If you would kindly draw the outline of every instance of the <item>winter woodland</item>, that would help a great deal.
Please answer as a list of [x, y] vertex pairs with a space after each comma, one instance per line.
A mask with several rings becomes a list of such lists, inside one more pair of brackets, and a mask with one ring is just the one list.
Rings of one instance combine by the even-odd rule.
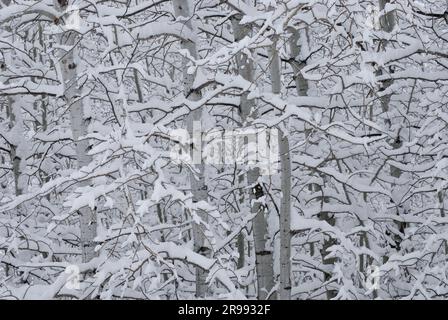
[[317, 299], [446, 299], [448, 295], [448, 1], [441, 0], [0, 0], [0, 299], [271, 299], [294, 300]]

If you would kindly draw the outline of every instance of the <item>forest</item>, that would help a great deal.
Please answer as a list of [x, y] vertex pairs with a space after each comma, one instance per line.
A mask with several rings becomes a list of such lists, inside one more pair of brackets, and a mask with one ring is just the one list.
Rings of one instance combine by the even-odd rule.
[[127, 300], [247, 299], [252, 300], [442, 300], [448, 298], [448, 149], [448, 2], [444, 0], [0, 0], [0, 299]]

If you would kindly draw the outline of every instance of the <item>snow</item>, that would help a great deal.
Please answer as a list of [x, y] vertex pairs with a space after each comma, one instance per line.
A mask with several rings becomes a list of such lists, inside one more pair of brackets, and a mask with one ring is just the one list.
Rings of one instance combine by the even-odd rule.
[[[251, 1], [184, 0], [86, 3], [75, 1], [66, 9], [51, 0], [3, 1], [0, 7], [0, 298], [35, 299], [264, 299], [269, 292], [274, 298], [309, 299], [440, 299], [448, 294], [446, 269], [448, 158], [448, 62], [445, 19], [437, 15], [447, 9], [443, 1], [416, 1], [410, 8], [393, 1], [378, 2], [329, 0]], [[291, 170], [267, 170], [247, 157], [221, 157], [220, 151], [254, 155], [251, 149], [269, 132], [282, 131], [289, 144], [282, 144], [281, 167], [291, 166]], [[224, 149], [213, 148], [210, 131], [240, 136]], [[191, 150], [212, 150], [226, 163], [211, 163]], [[273, 133], [267, 141], [274, 157], [282, 140]], [[67, 12], [79, 11], [80, 24], [68, 25]], [[78, 290], [69, 287], [75, 279], [69, 270], [81, 272]], [[192, 130], [201, 127], [201, 139], [188, 139]], [[387, 28], [378, 21], [379, 14], [391, 24]], [[371, 279], [378, 281], [378, 289], [368, 287]], [[257, 132], [256, 139], [243, 135], [248, 132]], [[183, 159], [175, 158], [182, 148]]]

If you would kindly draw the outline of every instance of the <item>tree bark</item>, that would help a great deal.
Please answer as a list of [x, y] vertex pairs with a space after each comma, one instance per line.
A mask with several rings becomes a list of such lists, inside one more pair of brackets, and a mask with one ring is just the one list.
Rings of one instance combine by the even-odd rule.
[[[253, 231], [255, 252], [257, 279], [257, 294], [259, 300], [265, 300], [268, 298], [274, 299], [276, 294], [270, 294], [274, 284], [273, 259], [272, 249], [267, 247], [267, 240], [269, 236], [267, 226], [264, 207], [260, 203], [256, 201], [264, 195], [263, 189], [258, 180], [260, 176], [259, 168], [253, 168], [248, 170], [247, 175], [247, 182], [251, 190], [249, 200], [251, 203], [251, 213], [257, 214], [253, 221]], [[237, 65], [239, 74], [246, 80], [252, 82], [253, 80], [253, 67], [249, 57], [246, 54], [239, 52], [236, 57]], [[240, 113], [243, 123], [250, 124], [249, 116], [256, 119], [256, 112], [254, 102], [248, 99], [248, 93], [241, 94]], [[250, 29], [246, 26], [239, 25], [242, 17], [238, 16], [231, 19], [235, 41], [239, 41], [249, 34]]]
[[[292, 30], [292, 35], [289, 42], [291, 54], [293, 61], [292, 65], [294, 73], [294, 77], [297, 93], [300, 96], [308, 96], [308, 91], [309, 87], [308, 82], [301, 73], [302, 68], [305, 67], [305, 63], [299, 61], [299, 57], [301, 53], [303, 43], [309, 39], [300, 39], [300, 30]], [[323, 240], [322, 248], [320, 252], [323, 265], [330, 265], [335, 264], [336, 258], [325, 258], [328, 253], [327, 249], [334, 244], [334, 239], [330, 238]], [[328, 213], [319, 213], [318, 218], [323, 221], [326, 221], [329, 225], [334, 226], [336, 221], [334, 216]], [[322, 186], [318, 184], [312, 183], [309, 188], [310, 191], [316, 193], [322, 193], [322, 201], [327, 203], [328, 198], [324, 196]], [[336, 290], [327, 289], [326, 294], [328, 300], [334, 298], [337, 294]], [[307, 129], [305, 124], [304, 134], [307, 139], [312, 130]], [[326, 282], [331, 278], [330, 274], [324, 272], [324, 278]], [[314, 245], [310, 244], [311, 256], [314, 251]], [[306, 29], [301, 31], [303, 37], [306, 37]], [[298, 45], [301, 40], [302, 45]]]
[[[204, 166], [202, 162], [202, 157], [195, 159], [194, 152], [201, 153], [201, 140], [191, 143], [192, 149], [199, 148], [199, 150], [192, 150], [193, 167], [197, 172], [190, 172], [189, 177], [191, 187], [191, 191], [193, 195], [193, 203], [197, 203], [201, 201], [207, 201], [208, 194], [204, 178]], [[197, 90], [192, 89], [195, 76], [195, 74], [189, 74], [187, 71], [188, 58], [183, 57], [183, 87], [185, 96], [192, 101], [197, 101], [201, 99], [201, 93]], [[193, 30], [193, 26], [191, 22], [191, 18], [190, 1], [180, 0], [173, 0], [174, 13], [178, 18], [182, 17], [186, 19], [185, 26]], [[205, 242], [206, 240], [203, 232], [198, 224], [194, 222], [193, 230], [194, 251], [203, 255], [209, 256], [210, 251]], [[196, 297], [205, 297], [207, 290], [207, 285], [206, 280], [207, 274], [202, 268], [196, 268]], [[195, 125], [201, 125], [202, 117], [202, 109], [198, 109], [191, 112], [187, 118], [187, 129], [191, 138], [195, 138]], [[181, 44], [182, 48], [187, 50], [192, 58], [196, 59], [198, 56], [196, 43], [188, 40], [181, 40]], [[208, 223], [207, 214], [203, 212], [196, 212], [203, 222]], [[194, 161], [199, 160], [200, 164]]]
[[[278, 292], [278, 298], [281, 300], [291, 300], [291, 225], [291, 164], [288, 134], [278, 126], [279, 133], [278, 135], [279, 151], [281, 171], [281, 191], [282, 193], [280, 209], [280, 222], [279, 220], [280, 236], [280, 280]], [[270, 68], [272, 87], [273, 94], [281, 94], [281, 68], [280, 61], [276, 45], [277, 41], [275, 40], [272, 46], [270, 56], [271, 60], [270, 64]]]
[[[92, 158], [88, 153], [89, 147], [89, 143], [87, 139], [80, 140], [81, 137], [87, 134], [87, 124], [84, 118], [83, 102], [81, 98], [77, 82], [77, 60], [75, 44], [76, 33], [72, 31], [66, 31], [60, 37], [60, 44], [64, 46], [73, 47], [69, 51], [62, 54], [60, 62], [62, 74], [62, 78], [64, 82], [65, 90], [64, 94], [69, 108], [72, 134], [75, 145], [76, 156], [77, 160], [77, 167], [80, 169], [90, 164]], [[97, 226], [96, 213], [90, 207], [86, 206], [79, 210], [80, 224], [80, 242], [83, 262], [87, 262], [96, 256], [94, 240], [97, 234]], [[63, 0], [56, 0], [55, 7], [62, 14], [67, 8], [68, 2]], [[79, 186], [87, 186], [91, 184], [91, 180], [84, 180]]]

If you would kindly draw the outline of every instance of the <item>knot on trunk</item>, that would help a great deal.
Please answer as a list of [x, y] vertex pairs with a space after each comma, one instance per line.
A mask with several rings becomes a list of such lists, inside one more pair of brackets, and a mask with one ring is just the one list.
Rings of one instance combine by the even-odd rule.
[[57, 0], [57, 1], [59, 5], [62, 9], [66, 8], [68, 5], [68, 0]]
[[253, 192], [254, 194], [256, 199], [257, 199], [261, 198], [264, 194], [262, 186], [259, 184], [258, 184], [253, 188]]

